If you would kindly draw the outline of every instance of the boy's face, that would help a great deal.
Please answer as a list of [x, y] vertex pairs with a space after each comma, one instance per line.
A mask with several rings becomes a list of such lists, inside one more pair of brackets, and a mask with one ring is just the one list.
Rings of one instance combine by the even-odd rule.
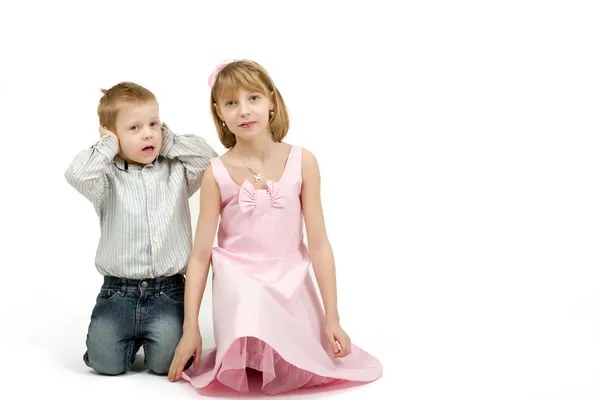
[[152, 162], [159, 155], [162, 145], [162, 125], [159, 118], [158, 105], [155, 101], [150, 101], [143, 103], [127, 103], [122, 106], [116, 120], [116, 133], [118, 137], [121, 149], [121, 157], [128, 162], [142, 166]]

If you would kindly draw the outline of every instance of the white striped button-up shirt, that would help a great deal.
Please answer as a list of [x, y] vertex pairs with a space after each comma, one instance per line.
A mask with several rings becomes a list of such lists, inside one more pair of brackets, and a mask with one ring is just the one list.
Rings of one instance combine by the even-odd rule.
[[96, 268], [101, 274], [132, 279], [145, 279], [184, 273], [192, 245], [191, 218], [188, 199], [200, 188], [203, 174], [211, 159], [217, 157], [217, 153], [200, 137], [192, 135], [175, 135], [163, 124], [163, 148], [155, 161], [143, 167], [128, 164], [117, 155], [117, 144], [111, 136], [104, 136], [93, 146], [77, 155], [65, 173], [66, 180], [78, 191], [91, 201], [100, 219], [101, 235], [95, 259]]

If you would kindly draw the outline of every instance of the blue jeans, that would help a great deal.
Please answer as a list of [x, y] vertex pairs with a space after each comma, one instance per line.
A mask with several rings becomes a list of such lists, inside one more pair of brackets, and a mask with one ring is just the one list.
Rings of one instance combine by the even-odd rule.
[[102, 374], [111, 375], [118, 375], [130, 370], [138, 350], [143, 346], [145, 355], [144, 366], [159, 375], [167, 375], [176, 348], [182, 335], [184, 312], [183, 302], [184, 298], [185, 278], [181, 275], [174, 276], [153, 279], [135, 280], [106, 276], [92, 313], [86, 342], [87, 350], [83, 358], [86, 365]]

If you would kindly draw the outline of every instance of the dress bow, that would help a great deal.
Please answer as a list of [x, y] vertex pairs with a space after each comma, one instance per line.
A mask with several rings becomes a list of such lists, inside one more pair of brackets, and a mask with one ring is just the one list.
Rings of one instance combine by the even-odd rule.
[[[250, 182], [246, 180], [241, 187], [238, 194], [238, 202], [243, 213], [246, 213], [252, 210], [256, 207], [258, 200], [258, 192], [254, 186]], [[280, 192], [279, 186], [274, 182], [269, 180], [267, 183], [266, 193], [267, 193], [269, 203], [271, 207], [282, 208], [285, 206], [285, 197]]]

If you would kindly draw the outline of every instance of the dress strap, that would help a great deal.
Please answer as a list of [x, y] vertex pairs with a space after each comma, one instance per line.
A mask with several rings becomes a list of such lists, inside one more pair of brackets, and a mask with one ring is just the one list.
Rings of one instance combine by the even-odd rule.
[[286, 174], [290, 176], [287, 178], [296, 181], [302, 181], [302, 156], [303, 148], [300, 146], [294, 145], [290, 151], [287, 162], [287, 169]]
[[237, 193], [237, 187], [231, 178], [220, 157], [216, 157], [211, 160], [212, 169], [213, 175], [220, 189], [222, 199], [225, 200]]

